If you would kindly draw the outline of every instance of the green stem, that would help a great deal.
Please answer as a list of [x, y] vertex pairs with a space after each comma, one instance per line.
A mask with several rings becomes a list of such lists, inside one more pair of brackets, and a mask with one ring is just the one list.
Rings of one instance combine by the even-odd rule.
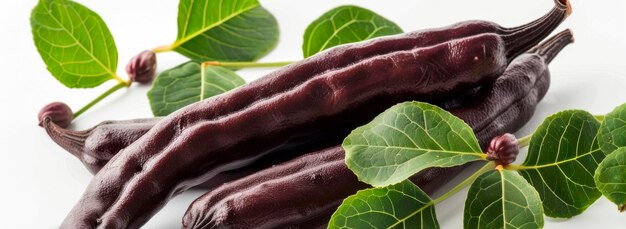
[[525, 147], [529, 145], [531, 139], [533, 134], [530, 134], [528, 135], [518, 139], [518, 144], [520, 149]]
[[82, 108], [76, 112], [74, 113], [73, 118], [77, 118], [79, 116], [87, 110], [114, 92], [129, 85], [130, 84], [124, 81], [123, 81], [114, 86], [93, 100]]
[[120, 83], [122, 83], [128, 85], [130, 84], [130, 81], [127, 81], [123, 79], [118, 75], [117, 74], [113, 74], [113, 78], [119, 82]]
[[457, 185], [449, 191], [445, 193], [439, 197], [433, 200], [433, 204], [436, 204], [448, 198], [470, 185], [481, 175], [486, 172], [495, 168], [495, 163], [491, 162], [489, 162], [486, 164], [469, 177], [462, 182]]
[[243, 68], [265, 67], [279, 67], [287, 65], [293, 63], [294, 61], [271, 62], [232, 62], [212, 61], [208, 61], [201, 63], [205, 66], [220, 66], [224, 67]]
[[170, 45], [163, 45], [165, 46], [160, 46], [152, 49], [153, 52], [156, 53], [161, 53], [165, 52], [172, 51], [172, 46]]
[[[433, 205], [439, 203], [448, 198], [452, 196], [466, 187], [472, 184], [479, 176], [488, 171], [496, 167], [494, 162], [489, 162], [474, 173], [469, 177], [444, 194], [433, 200]], [[519, 144], [519, 148], [522, 148], [528, 146], [533, 134], [528, 135], [518, 139]], [[504, 166], [504, 169], [511, 170], [517, 170], [524, 169], [524, 166], [516, 165], [511, 165]], [[605, 117], [604, 115], [596, 115], [594, 116], [598, 121], [603, 121]]]
[[605, 115], [594, 115], [594, 116], [599, 122], [603, 122], [605, 118]]

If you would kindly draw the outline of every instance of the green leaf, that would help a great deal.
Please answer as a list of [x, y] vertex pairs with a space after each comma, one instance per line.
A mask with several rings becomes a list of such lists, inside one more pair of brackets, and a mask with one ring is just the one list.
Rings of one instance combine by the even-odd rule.
[[494, 170], [485, 173], [478, 178], [472, 185], [469, 190], [468, 197], [465, 204], [464, 227], [469, 229], [478, 228], [527, 228], [529, 229], [542, 228], [544, 224], [543, 211], [539, 195], [535, 189], [522, 177], [514, 171], [502, 170], [498, 171]]
[[605, 156], [600, 149], [596, 138], [600, 124], [592, 115], [587, 112], [578, 110], [570, 110], [557, 113], [549, 117], [540, 125], [532, 136], [526, 160], [521, 166], [512, 166], [511, 168], [517, 167], [522, 176], [532, 184], [539, 193], [543, 202], [544, 211], [547, 216], [559, 218], [569, 218], [581, 213], [601, 196], [595, 185], [593, 176], [598, 165]]
[[594, 177], [597, 186], [601, 193], [618, 206], [619, 211], [624, 211], [626, 208], [626, 147], [622, 147], [614, 151], [605, 158], [599, 165]]
[[376, 187], [381, 187], [397, 183], [407, 179], [419, 171], [431, 167], [451, 167], [473, 161], [484, 159], [484, 155], [470, 127], [460, 119], [440, 108], [426, 103], [416, 102], [405, 102], [394, 106], [381, 114], [368, 124], [354, 130], [343, 142], [343, 147], [346, 152], [346, 164], [361, 180]]
[[178, 21], [178, 32], [177, 39], [169, 48], [174, 50], [198, 62], [213, 60], [228, 61], [250, 61], [255, 60], [266, 54], [274, 48], [278, 41], [279, 32], [277, 22], [271, 13], [259, 5], [258, 1], [254, 0], [228, 1], [220, 0], [181, 0], [179, 4]]
[[329, 223], [328, 228], [415, 228], [434, 229], [439, 228], [439, 224], [436, 218], [434, 202], [418, 187], [408, 180], [395, 185], [382, 188], [373, 188], [360, 191], [344, 200], [340, 207], [333, 214]]
[[67, 87], [74, 88], [89, 88], [97, 86], [106, 81], [114, 78], [123, 81], [115, 73], [117, 67], [118, 55], [115, 43], [109, 29], [101, 18], [94, 12], [84, 6], [72, 1], [60, 0], [40, 0], [36, 7], [32, 10], [30, 21], [34, 42], [37, 49], [51, 74]]
[[325, 13], [309, 25], [306, 30], [304, 36], [304, 41], [302, 47], [303, 53], [305, 58], [324, 50], [338, 45], [361, 41], [376, 37], [397, 34], [404, 32], [399, 26], [385, 18], [367, 9], [355, 6], [348, 5], [335, 8]]
[[605, 116], [604, 120], [601, 125], [600, 130], [598, 134], [599, 142], [602, 150], [605, 154], [609, 154], [615, 150], [620, 147], [626, 146], [626, 104], [623, 104], [612, 111]]
[[207, 66], [202, 76], [200, 63], [192, 62], [187, 62], [171, 69], [165, 71], [159, 74], [153, 83], [152, 87], [148, 93], [151, 108], [155, 116], [165, 116], [185, 106], [222, 93], [233, 89], [244, 84], [246, 82], [234, 72], [225, 68], [216, 66]]

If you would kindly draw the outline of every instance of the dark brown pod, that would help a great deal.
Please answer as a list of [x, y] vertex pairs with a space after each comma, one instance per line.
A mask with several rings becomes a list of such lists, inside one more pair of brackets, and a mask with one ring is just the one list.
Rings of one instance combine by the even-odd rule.
[[[434, 44], [425, 47], [420, 46], [357, 60], [343, 67], [329, 69], [328, 54], [317, 55], [290, 65], [253, 82], [226, 93], [190, 105], [161, 120], [146, 134], [112, 158], [93, 179], [84, 194], [62, 224], [63, 228], [89, 227], [136, 228], [142, 225], [173, 196], [185, 190], [208, 180], [220, 172], [240, 168], [282, 146], [297, 145], [304, 139], [324, 133], [340, 136], [370, 120], [378, 114], [396, 103], [409, 100], [433, 101], [450, 98], [466, 90], [492, 81], [502, 74], [514, 55], [530, 48], [550, 33], [566, 16], [566, 4], [558, 3], [547, 16], [521, 29], [503, 30], [505, 34], [486, 33], [444, 41], [435, 40]], [[298, 72], [301, 66], [317, 65], [322, 73]]]
[[131, 81], [140, 83], [141, 84], [147, 84], [151, 82], [154, 78], [156, 71], [156, 55], [153, 51], [149, 50], [145, 50], [133, 57], [126, 66], [126, 71]]
[[60, 146], [79, 159], [92, 174], [96, 174], [114, 155], [143, 135], [156, 123], [161, 119], [158, 118], [148, 118], [144, 119], [139, 119], [120, 121], [105, 121], [89, 129], [80, 131], [65, 129], [50, 120], [44, 120], [42, 125], [52, 140]]
[[[183, 220], [183, 228], [245, 228], [254, 225], [255, 228], [277, 228], [298, 225], [312, 225], [326, 225], [330, 216], [327, 212], [335, 208], [343, 198], [347, 197], [346, 191], [351, 194], [362, 188], [364, 184], [360, 183], [351, 171], [347, 169], [343, 160], [344, 153], [340, 146], [315, 152], [224, 185], [203, 195], [191, 204]], [[465, 120], [480, 135], [478, 139], [483, 149], [489, 144], [490, 139], [503, 133], [515, 131], [528, 121], [534, 112], [536, 106], [548, 89], [550, 75], [546, 67], [548, 60], [545, 55], [553, 56], [572, 41], [571, 33], [567, 30], [547, 41], [534, 51], [519, 57], [508, 67], [506, 72], [494, 84], [484, 86], [477, 90], [472, 90], [473, 98], [460, 100], [469, 105], [452, 108], [450, 112]], [[414, 183], [431, 195], [439, 185], [455, 175], [459, 167], [442, 169], [432, 169], [421, 172], [411, 178]], [[328, 157], [338, 161], [329, 162], [323, 159], [316, 167], [316, 157]], [[312, 177], [324, 181], [318, 184], [310, 181]], [[311, 167], [303, 167], [298, 164], [306, 164]], [[544, 53], [538, 50], [552, 50]]]
[[64, 128], [69, 126], [73, 119], [73, 113], [71, 108], [64, 103], [60, 102], [54, 102], [45, 106], [39, 111], [38, 116], [39, 126], [43, 126], [44, 122], [47, 120], [59, 126]]
[[[344, 154], [340, 145], [331, 148], [311, 153], [288, 162], [263, 170], [248, 177], [234, 181], [222, 186], [198, 199], [191, 205], [183, 221], [183, 228], [279, 228], [287, 226], [284, 222], [290, 222], [307, 223], [307, 219], [323, 213], [334, 206], [339, 205], [342, 199], [337, 197], [352, 195], [355, 189], [363, 189], [369, 186], [360, 182], [346, 167], [343, 158]], [[273, 218], [277, 220], [257, 220], [254, 215], [265, 215], [262, 219]], [[314, 204], [304, 203], [302, 199], [315, 200]], [[271, 200], [275, 204], [264, 204]], [[301, 211], [293, 211], [294, 207]], [[293, 208], [283, 208], [288, 205]], [[318, 189], [321, 187], [328, 187], [325, 189]]]
[[507, 133], [493, 138], [488, 148], [487, 153], [487, 160], [494, 161], [497, 165], [501, 165], [505, 166], [515, 161], [517, 156], [519, 153], [519, 143], [516, 137], [513, 134]]

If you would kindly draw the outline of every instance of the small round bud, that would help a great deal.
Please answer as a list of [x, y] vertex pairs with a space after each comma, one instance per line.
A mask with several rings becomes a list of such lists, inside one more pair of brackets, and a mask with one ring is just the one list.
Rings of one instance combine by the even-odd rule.
[[67, 127], [71, 124], [73, 117], [73, 113], [71, 109], [64, 103], [60, 102], [53, 102], [43, 107], [40, 111], [38, 115], [39, 126], [42, 126], [43, 122], [46, 117], [50, 118], [52, 122], [63, 128]]
[[507, 165], [515, 161], [517, 156], [519, 152], [519, 143], [516, 137], [511, 134], [507, 133], [493, 138], [491, 141], [487, 151], [487, 159], [491, 161], [495, 161], [497, 165]]
[[126, 67], [126, 71], [131, 81], [137, 82], [141, 84], [146, 84], [151, 82], [154, 78], [156, 70], [156, 56], [154, 52], [149, 50], [145, 50], [132, 58]]

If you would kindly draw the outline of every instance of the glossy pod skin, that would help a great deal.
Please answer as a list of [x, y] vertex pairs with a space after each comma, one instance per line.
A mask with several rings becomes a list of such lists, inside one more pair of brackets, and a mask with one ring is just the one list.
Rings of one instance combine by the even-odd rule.
[[[344, 152], [340, 145], [320, 151], [311, 153], [230, 183], [225, 184], [195, 200], [190, 206], [183, 219], [183, 228], [281, 228], [290, 225], [294, 228], [309, 228], [309, 225], [325, 226], [330, 218], [328, 212], [334, 210], [344, 198], [369, 186], [358, 181], [357, 177], [344, 164]], [[508, 67], [506, 72], [491, 85], [479, 90], [476, 97], [469, 101], [470, 105], [451, 109], [451, 113], [465, 120], [476, 132], [482, 134], [478, 139], [484, 149], [496, 137], [503, 133], [516, 131], [530, 119], [537, 104], [548, 90], [550, 76], [547, 66], [557, 53], [573, 41], [571, 32], [567, 30], [551, 38], [532, 52], [519, 57]], [[418, 174], [410, 179], [430, 195], [438, 186], [426, 174]], [[436, 177], [440, 180], [450, 177], [452, 168], [440, 169], [442, 174]]]
[[[299, 62], [270, 75], [280, 76], [282, 82], [276, 82], [256, 83], [260, 85], [241, 89], [235, 94], [229, 95], [229, 104], [210, 104], [215, 107], [208, 118], [221, 116], [244, 108], [255, 102], [286, 90], [303, 82], [309, 78], [301, 76], [313, 76], [331, 70], [340, 68], [370, 57], [413, 48], [427, 46], [459, 38], [487, 33], [495, 33], [505, 35], [527, 30], [527, 26], [509, 29], [502, 28], [494, 23], [486, 21], [469, 21], [452, 25], [448, 27], [413, 32], [371, 40], [339, 46], [310, 58], [306, 61]], [[161, 118], [118, 121], [106, 121], [90, 129], [82, 131], [76, 131], [60, 128], [51, 119], [45, 122], [45, 118], [39, 118], [43, 120], [42, 124], [51, 138], [60, 146], [80, 159], [92, 174], [97, 173], [114, 155], [147, 132]], [[125, 136], [125, 131], [133, 132]], [[262, 84], [271, 84], [271, 86], [266, 86]], [[87, 147], [93, 145], [98, 147]], [[134, 125], [126, 125], [130, 123]]]
[[[199, 184], [224, 171], [239, 168], [278, 148], [300, 145], [300, 141], [321, 132], [334, 133], [346, 133], [353, 128], [366, 122], [385, 109], [396, 103], [409, 100], [428, 101], [449, 98], [461, 92], [493, 80], [502, 73], [515, 54], [533, 46], [557, 26], [567, 16], [567, 4], [559, 2], [548, 16], [521, 31], [505, 35], [493, 33], [479, 34], [439, 43], [426, 47], [420, 47], [364, 58], [341, 68], [328, 68], [319, 74], [289, 74], [307, 62], [325, 62], [316, 56], [286, 67], [254, 82], [213, 98], [189, 105], [158, 122], [151, 130], [111, 159], [96, 175], [79, 201], [66, 218], [61, 227], [66, 228], [136, 228], [142, 225], [173, 196], [189, 188]], [[268, 89], [276, 93], [267, 93]]]
[[[59, 126], [50, 118], [44, 118], [42, 124], [50, 137], [59, 145], [80, 160], [83, 164], [92, 174], [96, 174], [115, 154], [132, 143], [152, 128], [161, 118], [149, 118], [126, 120], [114, 120], [102, 122], [91, 128], [84, 130], [72, 130], [63, 128]], [[300, 153], [285, 152], [278, 150], [259, 159], [244, 167], [233, 170], [226, 171], [218, 174], [212, 178], [195, 187], [205, 189], [210, 189], [218, 186], [224, 183], [236, 180], [272, 166], [295, 158]], [[476, 89], [467, 95], [463, 95], [463, 101], [454, 98], [449, 101], [445, 101], [439, 105], [448, 110], [451, 108], [462, 106], [467, 103], [479, 93]], [[340, 143], [340, 141], [334, 140], [326, 140], [335, 145]], [[310, 147], [306, 147], [301, 151], [316, 151]], [[328, 145], [328, 142], [324, 142], [319, 145]]]

